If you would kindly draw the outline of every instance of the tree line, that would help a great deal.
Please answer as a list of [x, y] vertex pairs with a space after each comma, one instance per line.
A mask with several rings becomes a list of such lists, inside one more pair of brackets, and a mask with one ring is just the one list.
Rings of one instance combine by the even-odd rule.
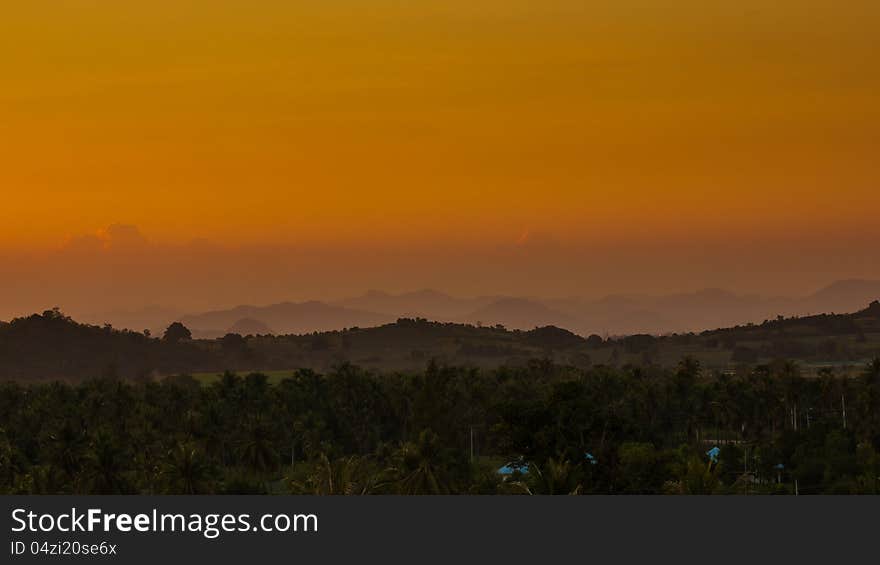
[[645, 366], [575, 368], [537, 359], [524, 367], [483, 370], [430, 363], [418, 373], [373, 373], [346, 363], [325, 374], [303, 369], [273, 384], [265, 374], [226, 374], [206, 385], [186, 375], [158, 380], [105, 377], [82, 382], [22, 385], [11, 382], [0, 385], [0, 493], [227, 493], [398, 494], [781, 493], [877, 493], [880, 482], [880, 359], [869, 364], [859, 378], [841, 378], [826, 370], [819, 378], [805, 378], [791, 361], [762, 365], [734, 375], [709, 373], [688, 357], [673, 369]]

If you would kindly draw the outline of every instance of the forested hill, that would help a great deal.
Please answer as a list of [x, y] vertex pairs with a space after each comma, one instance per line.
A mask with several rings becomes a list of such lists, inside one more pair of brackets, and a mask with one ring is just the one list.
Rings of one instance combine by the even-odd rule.
[[131, 377], [146, 375], [156, 372], [174, 372], [209, 365], [216, 361], [209, 351], [195, 343], [177, 342], [155, 339], [141, 333], [115, 330], [109, 326], [95, 326], [78, 323], [54, 309], [43, 313], [16, 319], [8, 323], [0, 323], [0, 379], [32, 380], [75, 379], [115, 375]]
[[377, 370], [399, 370], [424, 367], [429, 360], [483, 366], [524, 363], [530, 359], [547, 357], [573, 361], [584, 349], [586, 340], [570, 332], [552, 327], [539, 328], [528, 332], [408, 319], [377, 327], [287, 336], [229, 334], [219, 339], [192, 339], [184, 327], [176, 323], [177, 331], [169, 331], [159, 338], [141, 333], [79, 323], [55, 310], [0, 323], [0, 379], [27, 380], [75, 380], [99, 376], [150, 377], [184, 373], [263, 370], [326, 369], [345, 362], [358, 363]]
[[781, 318], [761, 323], [698, 333], [663, 336], [639, 335], [604, 339], [596, 334], [585, 338], [552, 326], [527, 331], [410, 319], [371, 328], [351, 328], [339, 331], [286, 336], [229, 334], [212, 340], [191, 339], [187, 330], [178, 323], [161, 337], [78, 323], [55, 310], [0, 324], [0, 379], [30, 380], [77, 379], [106, 375], [148, 377], [182, 373], [207, 373], [227, 371], [291, 371], [300, 367], [322, 370], [347, 362], [378, 371], [420, 370], [432, 359], [442, 363], [486, 368], [526, 364], [530, 359], [543, 358], [575, 367], [641, 365], [673, 366], [685, 356], [693, 357], [708, 369], [725, 370], [783, 359], [796, 360], [807, 368], [856, 366], [880, 354], [880, 302], [853, 314], [830, 314], [800, 318]]

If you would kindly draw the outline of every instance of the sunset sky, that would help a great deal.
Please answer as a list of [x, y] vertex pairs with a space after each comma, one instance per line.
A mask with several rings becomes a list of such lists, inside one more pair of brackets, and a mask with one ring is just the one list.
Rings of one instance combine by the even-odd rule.
[[57, 303], [74, 311], [151, 304], [199, 308], [239, 303], [340, 296], [378, 286], [390, 290], [435, 287], [457, 293], [596, 294], [624, 291], [662, 292], [716, 286], [751, 292], [802, 294], [836, 278], [879, 277], [880, 137], [880, 4], [875, 0], [744, 0], [733, 2], [630, 0], [421, 0], [187, 1], [31, 0], [4, 5], [0, 37], [0, 318]]

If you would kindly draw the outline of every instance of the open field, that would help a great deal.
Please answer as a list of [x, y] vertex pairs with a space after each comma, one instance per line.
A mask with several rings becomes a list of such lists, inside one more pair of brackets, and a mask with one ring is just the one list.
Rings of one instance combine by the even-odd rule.
[[[239, 371], [238, 373], [242, 375], [253, 373], [259, 373], [268, 377], [269, 384], [276, 385], [283, 379], [292, 377], [296, 370], [292, 369], [290, 370], [270, 370], [266, 371], [262, 370]], [[191, 374], [192, 377], [201, 383], [207, 385], [220, 381], [223, 372], [197, 372]]]

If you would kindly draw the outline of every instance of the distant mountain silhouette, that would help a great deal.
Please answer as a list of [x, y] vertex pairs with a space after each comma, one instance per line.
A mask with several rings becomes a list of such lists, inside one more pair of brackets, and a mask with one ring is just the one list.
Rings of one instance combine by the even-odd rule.
[[256, 320], [252, 318], [244, 318], [239, 320], [225, 331], [229, 333], [239, 334], [243, 336], [252, 335], [258, 335], [273, 334], [274, 332], [269, 326], [259, 320]]
[[246, 319], [272, 329], [278, 334], [298, 334], [327, 331], [357, 326], [363, 327], [380, 325], [393, 321], [395, 317], [382, 314], [329, 305], [318, 301], [309, 301], [300, 303], [286, 302], [262, 307], [246, 305], [226, 310], [221, 310], [186, 316], [179, 320], [199, 337], [216, 337], [224, 334], [242, 320]]
[[139, 330], [147, 328], [159, 333], [172, 321], [180, 319], [191, 329], [196, 337], [216, 337], [228, 332], [241, 320], [248, 320], [250, 324], [236, 329], [235, 333], [303, 333], [380, 325], [404, 317], [450, 322], [481, 323], [488, 326], [501, 324], [512, 329], [528, 329], [548, 325], [564, 328], [584, 336], [592, 334], [617, 335], [678, 333], [726, 327], [785, 316], [801, 316], [822, 312], [851, 312], [880, 297], [880, 280], [841, 280], [833, 283], [805, 297], [770, 297], [736, 294], [723, 289], [709, 288], [693, 292], [664, 295], [620, 294], [591, 300], [580, 298], [547, 299], [505, 296], [456, 297], [431, 289], [395, 294], [374, 290], [359, 296], [331, 302], [288, 302], [266, 306], [240, 306], [229, 309], [181, 317], [172, 311], [154, 307], [138, 311], [109, 313], [97, 316], [83, 316], [87, 321], [97, 324], [110, 323], [117, 327]]
[[880, 281], [872, 280], [849, 279], [835, 282], [828, 286], [805, 298], [799, 302], [800, 314], [827, 312], [851, 312], [867, 303], [880, 299]]
[[119, 329], [129, 329], [135, 331], [141, 331], [145, 329], [149, 329], [160, 334], [162, 330], [185, 313], [176, 309], [153, 305], [137, 309], [114, 310], [96, 313], [85, 314], [81, 317], [84, 322], [101, 325], [108, 323]]
[[510, 329], [519, 329], [530, 330], [537, 327], [550, 326], [556, 326], [569, 329], [577, 325], [577, 321], [570, 315], [557, 311], [538, 301], [521, 298], [502, 298], [478, 309], [461, 319], [465, 322], [475, 324], [493, 325], [500, 324]]
[[577, 321], [575, 327], [563, 326], [583, 334], [589, 332], [614, 335], [629, 335], [639, 333], [658, 334], [676, 332], [698, 331], [772, 319], [779, 315], [798, 316], [827, 312], [852, 312], [880, 297], [880, 281], [853, 280], [836, 282], [804, 298], [782, 297], [765, 297], [753, 295], [738, 295], [722, 289], [703, 289], [695, 292], [656, 296], [642, 295], [614, 295], [593, 301], [547, 301], [550, 305], [563, 312], [570, 313]]
[[716, 328], [770, 318], [786, 311], [789, 300], [737, 295], [721, 289], [705, 289], [696, 292], [657, 296], [639, 295], [625, 295], [609, 296], [597, 301], [583, 302], [569, 306], [582, 325], [579, 329], [614, 335], [626, 335], [640, 333], [658, 334], [663, 333], [694, 331]]
[[332, 304], [355, 309], [386, 314], [398, 317], [421, 317], [438, 320], [449, 320], [462, 317], [493, 301], [494, 297], [459, 298], [431, 289], [424, 289], [418, 291], [396, 294], [392, 294], [376, 290], [371, 290], [361, 296], [337, 301]]

